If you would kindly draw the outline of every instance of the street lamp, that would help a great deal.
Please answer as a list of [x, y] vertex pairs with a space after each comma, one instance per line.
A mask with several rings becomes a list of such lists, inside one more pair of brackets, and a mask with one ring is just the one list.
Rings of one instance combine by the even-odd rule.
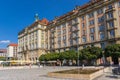
[[106, 62], [105, 61], [104, 51], [102, 53], [103, 59], [103, 61], [104, 67]]
[[77, 50], [78, 56], [78, 68], [79, 66], [79, 46], [78, 48], [78, 52]]
[[79, 42], [77, 45], [77, 50], [78, 56], [77, 54], [78, 57], [77, 62], [78, 68], [79, 66]]

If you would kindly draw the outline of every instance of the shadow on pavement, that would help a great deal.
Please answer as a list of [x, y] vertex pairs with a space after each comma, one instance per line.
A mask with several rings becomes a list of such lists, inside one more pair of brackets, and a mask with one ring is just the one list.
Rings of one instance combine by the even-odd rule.
[[120, 78], [116, 75], [107, 75], [109, 76], [104, 76], [110, 78], [116, 79]]

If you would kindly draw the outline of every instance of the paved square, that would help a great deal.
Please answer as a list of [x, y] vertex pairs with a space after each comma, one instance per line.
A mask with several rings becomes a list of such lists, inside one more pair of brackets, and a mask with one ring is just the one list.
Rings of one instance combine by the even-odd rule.
[[[61, 70], [72, 69], [76, 67], [44, 67], [42, 68], [33, 68], [29, 69], [31, 68], [23, 69], [16, 69], [4, 70], [0, 70], [0, 80], [74, 80], [72, 79], [65, 79], [51, 78], [46, 76], [46, 74], [49, 72], [55, 71], [59, 70], [57, 71]], [[104, 75], [95, 79], [96, 80], [120, 80], [120, 78], [118, 78], [115, 76], [110, 73], [112, 72], [107, 72], [109, 73], [104, 73]]]

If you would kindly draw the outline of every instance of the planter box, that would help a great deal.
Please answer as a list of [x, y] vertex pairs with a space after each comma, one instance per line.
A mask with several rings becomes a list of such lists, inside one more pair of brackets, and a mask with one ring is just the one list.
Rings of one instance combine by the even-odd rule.
[[49, 77], [62, 78], [75, 79], [88, 80], [92, 80], [102, 75], [104, 71], [108, 71], [107, 67], [106, 69], [102, 70], [104, 69], [100, 69], [100, 70], [90, 74], [69, 74], [61, 73], [57, 73], [53, 72], [49, 73], [48, 74]]

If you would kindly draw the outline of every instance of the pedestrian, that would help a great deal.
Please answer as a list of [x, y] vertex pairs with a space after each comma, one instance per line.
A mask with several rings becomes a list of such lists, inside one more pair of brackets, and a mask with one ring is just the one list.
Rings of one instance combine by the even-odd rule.
[[118, 66], [120, 69], [120, 60], [119, 62], [119, 66]]
[[29, 66], [31, 70], [31, 62], [29, 65]]
[[38, 61], [38, 67], [40, 67], [40, 63]]

